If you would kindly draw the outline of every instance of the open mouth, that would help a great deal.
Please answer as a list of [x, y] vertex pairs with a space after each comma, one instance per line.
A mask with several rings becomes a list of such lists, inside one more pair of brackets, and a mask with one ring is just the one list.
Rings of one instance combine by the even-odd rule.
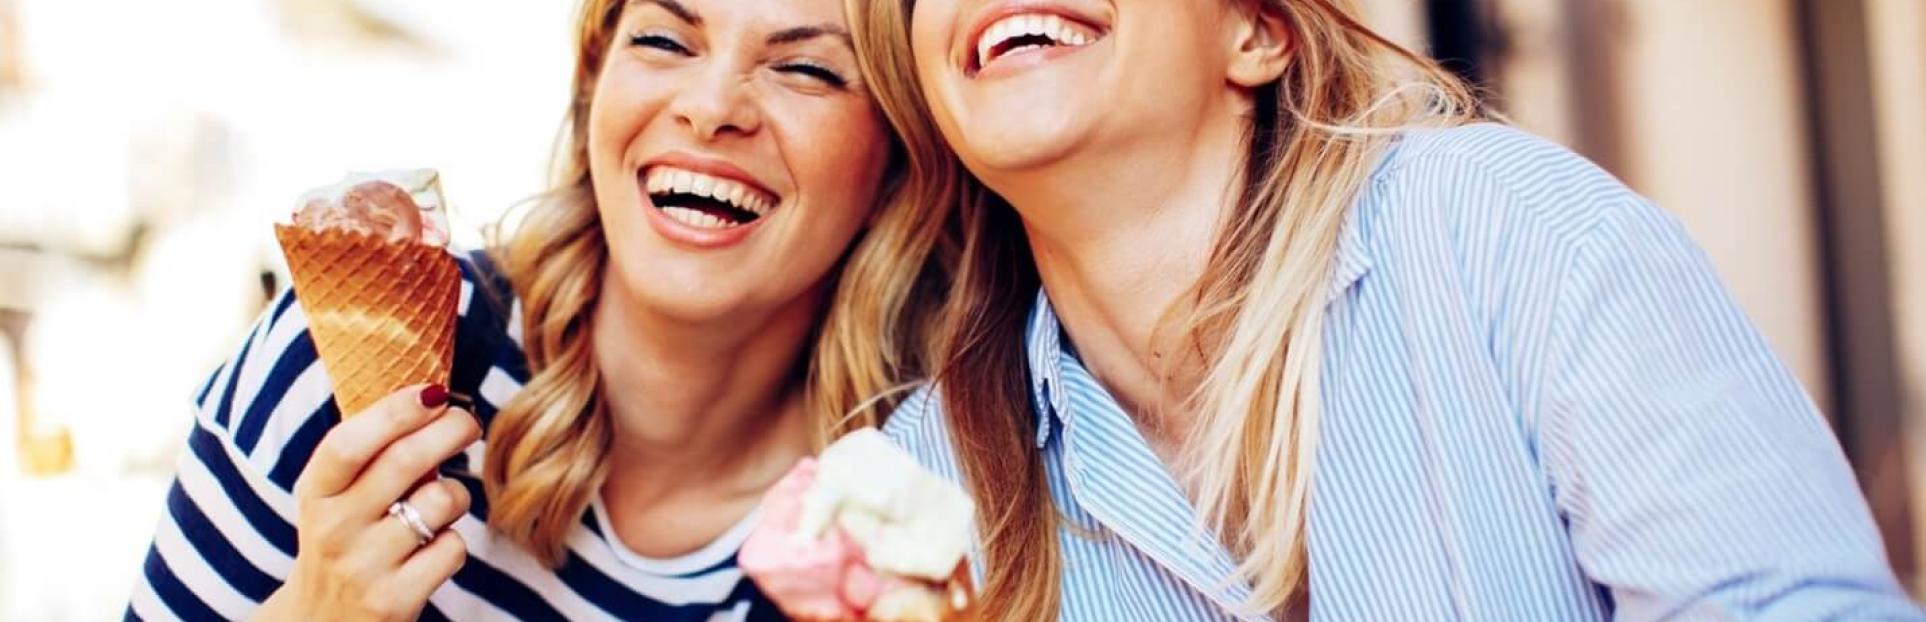
[[768, 213], [778, 203], [773, 193], [739, 180], [724, 178], [660, 164], [644, 172], [644, 188], [654, 206], [670, 219], [682, 224], [701, 229], [726, 229], [751, 224]]
[[992, 66], [1001, 60], [1020, 56], [1026, 53], [1041, 52], [1057, 48], [1080, 48], [1098, 40], [1105, 34], [1093, 26], [1055, 13], [1026, 12], [1002, 17], [990, 23], [978, 34], [974, 44], [969, 70], [972, 75]]

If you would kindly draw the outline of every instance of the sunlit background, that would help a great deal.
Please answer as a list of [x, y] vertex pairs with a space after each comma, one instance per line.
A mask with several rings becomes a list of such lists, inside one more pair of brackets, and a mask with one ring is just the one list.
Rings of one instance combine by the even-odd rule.
[[[117, 619], [156, 523], [176, 452], [190, 422], [189, 395], [239, 340], [284, 271], [269, 228], [300, 192], [350, 171], [414, 166], [439, 168], [452, 201], [457, 245], [478, 244], [478, 228], [540, 189], [569, 86], [569, 2], [459, 2], [443, 0], [0, 0], [0, 621]], [[1514, 122], [1583, 151], [1682, 217], [1775, 347], [1832, 415], [1871, 499], [1899, 572], [1913, 584], [1926, 468], [1926, 239], [1926, 0], [1368, 0], [1372, 20], [1397, 40], [1450, 60], [1453, 69], [1479, 81]]]
[[289, 211], [297, 194], [353, 170], [432, 166], [443, 171], [459, 243], [474, 245], [477, 228], [540, 188], [571, 78], [568, 8], [557, 2], [457, 2], [450, 0], [0, 0], [0, 621], [116, 619], [140, 566], [190, 414], [188, 396], [216, 363], [232, 353], [265, 299], [264, 282], [287, 283], [269, 224]]

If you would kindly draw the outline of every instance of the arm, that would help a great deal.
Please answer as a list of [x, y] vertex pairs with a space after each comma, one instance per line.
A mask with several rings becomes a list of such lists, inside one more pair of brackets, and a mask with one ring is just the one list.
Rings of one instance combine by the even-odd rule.
[[[268, 373], [282, 360], [300, 356], [290, 351], [286, 324], [276, 325], [291, 301], [284, 299], [263, 315], [240, 352], [212, 375], [195, 405], [193, 422], [166, 499], [166, 507], [127, 610], [131, 619], [240, 619], [248, 616], [286, 581], [296, 549], [292, 499], [287, 490], [271, 480], [234, 439], [235, 430], [250, 410], [276, 410], [283, 401], [291, 405], [307, 401], [303, 390], [281, 374]], [[284, 385], [281, 389], [261, 395], [264, 384]]]
[[[243, 352], [217, 372], [204, 391], [163, 517], [126, 613], [132, 619], [304, 619], [319, 611], [396, 618], [413, 616], [466, 555], [458, 536], [445, 530], [419, 549], [408, 527], [382, 515], [386, 504], [406, 494], [430, 523], [440, 527], [466, 509], [466, 489], [445, 480], [414, 486], [438, 461], [471, 442], [478, 431], [470, 414], [416, 397], [420, 387], [403, 390], [343, 424], [328, 406], [329, 390], [291, 300], [284, 300], [257, 328]], [[379, 598], [366, 597], [370, 585], [378, 586]]]
[[1922, 618], [1892, 576], [1879, 538], [1856, 482], [1824, 418], [1731, 299], [1703, 255], [1673, 219], [1646, 203], [1611, 206], [1572, 251], [1548, 342], [1554, 353], [1547, 389], [1550, 401], [1538, 428], [1557, 503], [1568, 519], [1572, 544], [1587, 575], [1611, 591], [1619, 619], [1743, 619]]

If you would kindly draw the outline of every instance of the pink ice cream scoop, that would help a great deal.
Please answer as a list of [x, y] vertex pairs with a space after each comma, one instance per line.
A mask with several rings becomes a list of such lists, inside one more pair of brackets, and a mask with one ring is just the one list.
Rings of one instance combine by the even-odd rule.
[[340, 229], [357, 232], [397, 243], [420, 240], [421, 222], [419, 210], [405, 191], [387, 182], [369, 181], [350, 188], [338, 204], [317, 200], [308, 202], [295, 215], [293, 224], [315, 230]]
[[302, 198], [301, 206], [293, 215], [291, 224], [314, 231], [343, 230], [366, 235], [392, 243], [416, 242], [439, 246], [446, 243], [445, 227], [436, 221], [442, 203], [437, 172], [424, 170], [349, 175], [348, 179], [329, 187], [313, 190]]
[[823, 539], [799, 538], [795, 534], [802, 513], [803, 497], [815, 480], [818, 466], [813, 458], [805, 458], [777, 483], [764, 500], [760, 522], [747, 539], [738, 555], [738, 565], [756, 580], [759, 587], [791, 617], [809, 620], [840, 620], [857, 618], [867, 604], [861, 598], [867, 590], [859, 589], [856, 598], [846, 598], [843, 586], [850, 574], [867, 575], [870, 579], [855, 582], [873, 585], [873, 577], [863, 567], [857, 549], [838, 531]]
[[971, 597], [963, 557], [968, 546], [971, 506], [965, 493], [923, 471], [873, 430], [863, 430], [832, 446], [821, 461], [805, 458], [771, 489], [763, 502], [761, 519], [737, 555], [740, 568], [790, 617], [805, 620], [875, 620], [932, 622], [949, 619], [967, 606]]

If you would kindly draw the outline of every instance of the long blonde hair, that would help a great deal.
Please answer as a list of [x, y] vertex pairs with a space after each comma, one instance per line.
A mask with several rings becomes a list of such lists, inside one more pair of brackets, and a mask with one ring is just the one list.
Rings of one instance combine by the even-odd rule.
[[[1324, 310], [1339, 237], [1349, 209], [1389, 143], [1406, 127], [1458, 125], [1477, 117], [1477, 106], [1469, 88], [1437, 65], [1385, 39], [1360, 22], [1355, 0], [1229, 0], [1274, 19], [1288, 28], [1292, 55], [1280, 80], [1256, 90], [1238, 202], [1220, 225], [1203, 276], [1183, 299], [1190, 312], [1167, 316], [1207, 366], [1188, 404], [1199, 422], [1178, 459], [1180, 476], [1194, 492], [1206, 523], [1241, 560], [1239, 572], [1255, 589], [1248, 610], [1277, 613], [1293, 602], [1307, 577], [1305, 536], [1318, 431]], [[959, 260], [932, 361], [968, 485], [979, 504], [987, 574], [983, 597], [986, 608], [1010, 619], [1054, 619], [1060, 597], [1056, 522], [1039, 454], [1029, 446], [1037, 420], [1024, 373], [1024, 312], [1039, 283], [1018, 216], [1006, 203], [969, 176], [936, 134], [915, 76], [907, 26], [914, 0], [850, 0], [859, 49], [885, 111], [907, 141], [913, 182], [956, 187]]]
[[[587, 120], [596, 82], [624, 6], [624, 0], [586, 0], [577, 19], [577, 60], [567, 121], [558, 146], [552, 190], [511, 214], [496, 230], [492, 253], [522, 306], [522, 344], [532, 377], [490, 422], [483, 474], [491, 527], [553, 567], [566, 558], [565, 539], [605, 479], [613, 429], [601, 395], [601, 377], [592, 351], [591, 321], [609, 258], [592, 190], [587, 155]], [[869, 228], [859, 237], [832, 279], [831, 295], [808, 360], [804, 390], [818, 446], [852, 429], [880, 423], [880, 414], [894, 407], [904, 382], [923, 376], [927, 319], [934, 315], [935, 287], [945, 278], [935, 255], [942, 228], [941, 219], [926, 215], [927, 206], [941, 206], [922, 184], [904, 179], [902, 156], [894, 157]], [[890, 147], [899, 155], [903, 148], [898, 141]]]

